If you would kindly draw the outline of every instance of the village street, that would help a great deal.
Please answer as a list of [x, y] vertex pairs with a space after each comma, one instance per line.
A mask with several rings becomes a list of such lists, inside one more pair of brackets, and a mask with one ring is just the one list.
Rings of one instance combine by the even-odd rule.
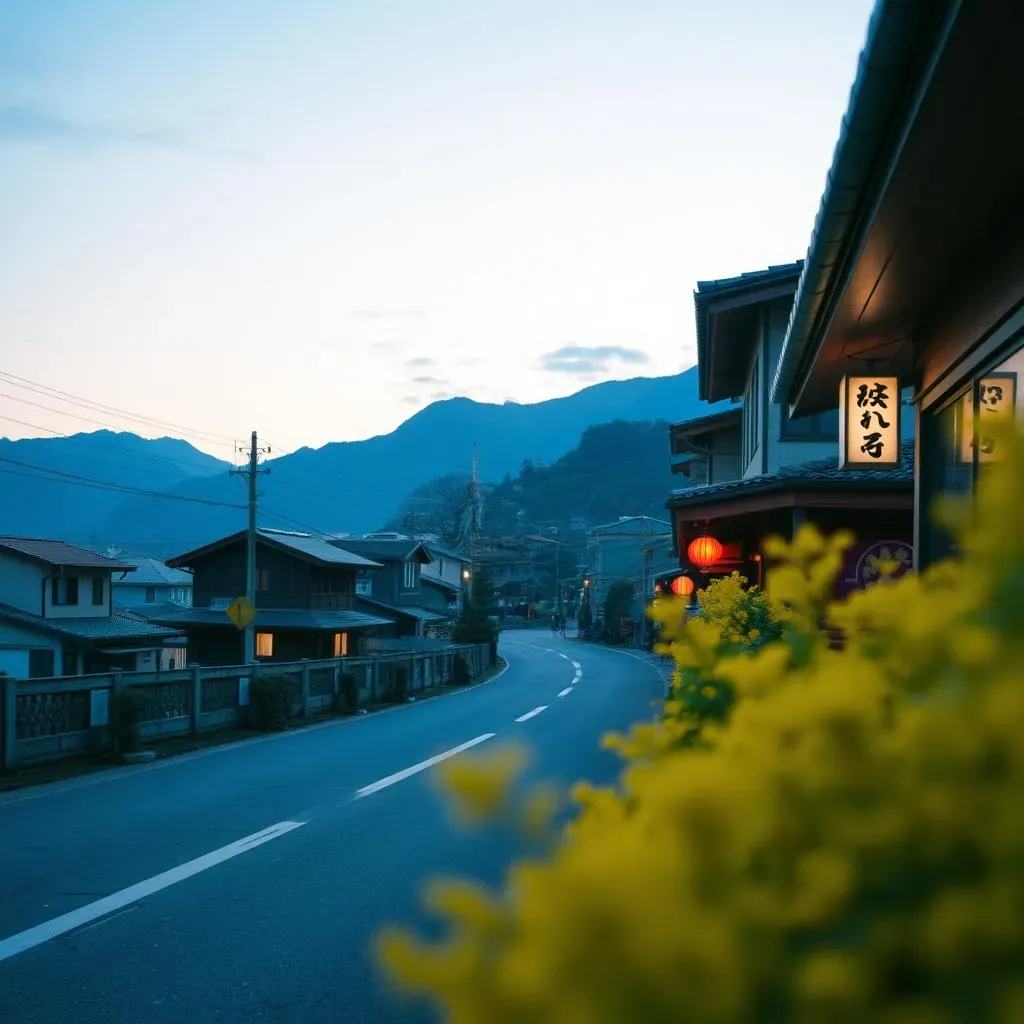
[[650, 716], [652, 700], [664, 695], [666, 667], [645, 655], [559, 639], [539, 630], [504, 633], [499, 647], [509, 666], [501, 676], [476, 688], [368, 717], [353, 719], [0, 797], [0, 1019], [27, 1024], [136, 1022], [372, 1022], [430, 1020], [424, 1009], [394, 1002], [382, 989], [367, 949], [376, 928], [391, 921], [423, 924], [417, 901], [422, 880], [438, 873], [468, 875], [494, 883], [516, 851], [507, 836], [491, 833], [465, 835], [454, 830], [423, 762], [473, 741], [481, 752], [509, 739], [526, 742], [534, 752], [531, 780], [612, 782], [620, 762], [598, 746], [602, 733]]

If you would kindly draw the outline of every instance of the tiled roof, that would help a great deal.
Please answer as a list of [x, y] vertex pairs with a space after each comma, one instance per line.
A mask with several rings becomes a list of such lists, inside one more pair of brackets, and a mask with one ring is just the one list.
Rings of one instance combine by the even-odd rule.
[[0, 536], [0, 549], [35, 560], [54, 567], [69, 567], [92, 568], [114, 571], [131, 571], [135, 567], [126, 562], [101, 555], [87, 549], [56, 540], [8, 536]]
[[702, 504], [709, 499], [774, 490], [798, 489], [877, 490], [910, 490], [914, 485], [914, 440], [901, 443], [899, 466], [889, 469], [839, 469], [838, 456], [784, 466], [776, 473], [713, 484], [674, 490], [668, 502], [670, 507]]
[[471, 558], [466, 554], [450, 550], [432, 543], [426, 543], [425, 546], [432, 555], [437, 555], [461, 562], [469, 562]]
[[147, 621], [155, 622], [162, 621], [165, 616], [187, 610], [187, 606], [173, 602], [159, 602], [138, 606], [128, 606], [114, 600], [114, 609], [117, 613], [138, 618]]
[[460, 585], [437, 577], [432, 577], [421, 574], [421, 583], [435, 586], [456, 593], [460, 591]]
[[448, 618], [445, 614], [413, 606], [394, 606], [364, 598], [358, 603], [381, 609], [391, 615], [399, 615], [408, 617], [425, 622], [438, 621]]
[[742, 403], [737, 402], [730, 408], [691, 419], [670, 424], [669, 431], [674, 434], [681, 432], [696, 434], [701, 431], [728, 424], [735, 420], [739, 421], [742, 417]]
[[791, 263], [779, 265], [771, 265], [767, 268], [755, 271], [747, 272], [728, 278], [703, 280], [697, 282], [697, 292], [702, 295], [714, 292], [741, 290], [748, 287], [756, 288], [792, 277], [798, 277], [804, 265], [803, 259]]
[[92, 641], [127, 640], [138, 638], [160, 638], [174, 636], [175, 630], [155, 625], [135, 615], [118, 612], [110, 616], [53, 619], [41, 617], [6, 605], [0, 605], [0, 617], [34, 629], [72, 639]]
[[290, 549], [313, 560], [326, 564], [332, 564], [366, 568], [378, 568], [380, 564], [351, 550], [347, 540], [344, 547], [311, 535], [264, 529], [258, 531], [261, 537]]
[[[368, 628], [393, 624], [393, 620], [356, 611], [333, 611], [257, 609], [255, 624], [256, 628], [277, 629], [293, 629], [323, 631]], [[159, 622], [182, 629], [192, 626], [221, 626], [235, 628], [225, 612], [204, 608], [193, 608], [160, 615]]]
[[191, 587], [193, 582], [192, 574], [183, 570], [170, 567], [165, 563], [151, 556], [119, 555], [120, 559], [135, 566], [135, 571], [123, 579], [114, 578], [114, 585], [172, 586]]
[[383, 538], [346, 539], [331, 543], [348, 550], [377, 562], [400, 561], [407, 561], [418, 551], [422, 551], [422, 561], [426, 562], [432, 560], [426, 545], [421, 541], [407, 538], [399, 539]]
[[[283, 548], [306, 560], [322, 565], [340, 565], [358, 568], [381, 568], [380, 564], [347, 549], [348, 541], [345, 548], [310, 534], [260, 528], [257, 532], [260, 541]], [[247, 531], [239, 531], [201, 547], [169, 559], [167, 564], [174, 568], [191, 564], [197, 559], [228, 545], [244, 541]]]

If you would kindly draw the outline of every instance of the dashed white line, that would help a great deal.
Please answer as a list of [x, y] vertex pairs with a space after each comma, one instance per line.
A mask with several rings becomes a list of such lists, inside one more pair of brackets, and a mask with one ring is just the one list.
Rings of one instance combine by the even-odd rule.
[[515, 719], [516, 723], [522, 723], [542, 713], [548, 707], [545, 705], [543, 706], [539, 706]]
[[464, 743], [365, 786], [356, 791], [355, 798], [359, 799], [371, 795], [427, 769], [445, 760], [462, 752], [485, 742], [494, 737], [496, 733], [486, 733]]
[[176, 867], [46, 922], [0, 940], [0, 961], [3, 961], [85, 925], [112, 914], [153, 894], [301, 827], [306, 822], [296, 821], [282, 821], [265, 829], [180, 865]]
[[572, 686], [568, 686], [559, 692], [557, 696], [561, 698], [566, 696], [571, 693], [573, 688]]
[[564, 659], [569, 660], [569, 656], [563, 652], [556, 652]]
[[574, 660], [572, 663], [573, 666], [576, 670], [578, 674], [582, 672], [582, 667], [580, 663]]

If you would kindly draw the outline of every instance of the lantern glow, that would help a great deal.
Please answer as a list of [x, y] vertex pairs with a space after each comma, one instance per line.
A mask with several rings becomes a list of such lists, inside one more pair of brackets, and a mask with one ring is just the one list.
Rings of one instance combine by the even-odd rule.
[[704, 535], [696, 538], [688, 545], [687, 556], [691, 563], [701, 568], [705, 569], [718, 563], [723, 555], [723, 546], [716, 538]]
[[673, 594], [677, 596], [687, 597], [693, 594], [694, 588], [694, 581], [689, 577], [684, 575], [680, 575], [673, 580], [670, 585], [670, 589]]

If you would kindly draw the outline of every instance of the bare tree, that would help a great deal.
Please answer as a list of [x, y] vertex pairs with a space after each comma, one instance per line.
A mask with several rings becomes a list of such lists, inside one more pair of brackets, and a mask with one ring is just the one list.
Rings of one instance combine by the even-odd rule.
[[411, 535], [430, 534], [436, 536], [438, 543], [448, 547], [458, 547], [467, 539], [472, 493], [470, 480], [466, 475], [450, 474], [430, 481], [415, 489], [404, 502], [394, 525]]

